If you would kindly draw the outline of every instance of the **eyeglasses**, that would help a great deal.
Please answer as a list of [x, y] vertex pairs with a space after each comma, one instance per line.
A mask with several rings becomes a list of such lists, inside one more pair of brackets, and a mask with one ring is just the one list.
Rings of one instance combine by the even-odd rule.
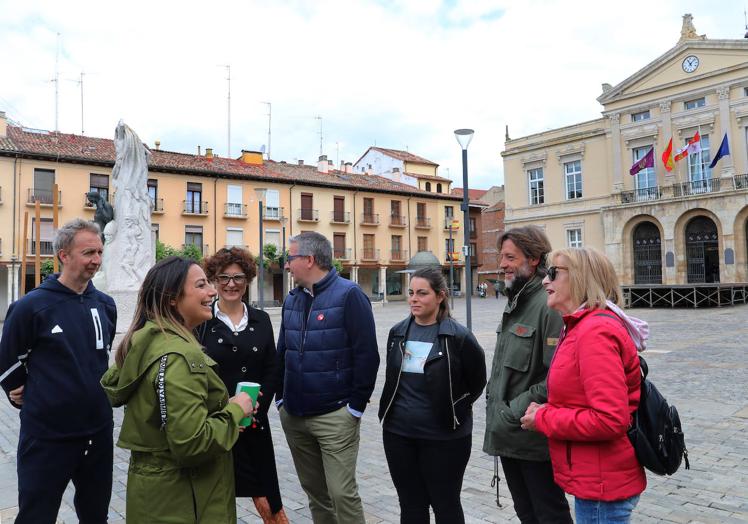
[[568, 271], [569, 269], [568, 267], [560, 266], [550, 266], [547, 270], [547, 275], [550, 281], [555, 281], [556, 278], [559, 270], [563, 270]]
[[295, 255], [287, 255], [286, 258], [286, 262], [290, 264], [292, 261], [298, 258], [301, 258], [310, 256], [311, 255], [297, 254]]
[[220, 274], [216, 276], [216, 280], [219, 284], [223, 285], [227, 285], [232, 279], [236, 286], [240, 286], [246, 283], [247, 279], [246, 275], [241, 273], [232, 275], [224, 274]]

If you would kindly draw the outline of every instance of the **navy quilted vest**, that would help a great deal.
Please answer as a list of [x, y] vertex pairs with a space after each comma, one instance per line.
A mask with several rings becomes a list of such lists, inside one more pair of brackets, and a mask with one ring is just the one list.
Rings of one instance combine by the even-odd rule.
[[[283, 402], [288, 413], [298, 416], [318, 415], [334, 411], [348, 403], [353, 383], [353, 353], [348, 335], [345, 329], [344, 308], [347, 294], [358, 285], [348, 280], [340, 278], [334, 268], [316, 286], [314, 298], [299, 287], [293, 290], [284, 302], [283, 319], [286, 352]], [[309, 313], [305, 314], [306, 306], [311, 302]]]

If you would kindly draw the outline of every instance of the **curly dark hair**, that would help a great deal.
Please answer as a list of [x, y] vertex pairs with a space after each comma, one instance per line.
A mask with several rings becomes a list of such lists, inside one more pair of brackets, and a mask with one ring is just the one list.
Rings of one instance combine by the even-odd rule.
[[216, 277], [223, 270], [231, 264], [235, 264], [239, 265], [246, 276], [248, 284], [256, 277], [256, 263], [254, 257], [246, 250], [236, 247], [230, 248], [223, 248], [217, 251], [215, 255], [208, 257], [203, 261], [203, 265], [206, 275], [210, 281], [214, 281]]

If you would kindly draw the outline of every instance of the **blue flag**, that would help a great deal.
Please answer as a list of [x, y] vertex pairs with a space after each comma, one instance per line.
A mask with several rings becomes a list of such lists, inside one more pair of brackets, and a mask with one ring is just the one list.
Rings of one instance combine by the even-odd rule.
[[730, 154], [727, 136], [726, 132], [722, 141], [718, 151], [708, 168], [713, 169], [717, 163], [721, 158]]

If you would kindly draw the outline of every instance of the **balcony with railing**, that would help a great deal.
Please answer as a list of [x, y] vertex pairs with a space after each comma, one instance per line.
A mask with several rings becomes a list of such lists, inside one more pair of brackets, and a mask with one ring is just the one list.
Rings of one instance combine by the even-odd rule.
[[622, 191], [620, 194], [621, 203], [641, 202], [646, 201], [657, 200], [661, 198], [662, 192], [660, 186], [653, 186], [655, 187], [641, 188], [629, 191]]
[[240, 248], [238, 249], [248, 250], [249, 246], [247, 245], [229, 244], [227, 244], [223, 246], [223, 248], [229, 250], [232, 248]]
[[188, 244], [182, 244], [182, 248], [183, 250], [189, 246], [193, 246], [197, 247], [200, 252], [203, 256], [209, 254], [209, 245], [207, 244], [202, 244], [190, 243]]
[[379, 225], [380, 221], [379, 214], [363, 213], [361, 216], [361, 220], [360, 225], [367, 226], [375, 226]]
[[469, 232], [469, 238], [472, 239], [476, 239], [478, 235], [477, 236], [477, 232], [476, 228], [472, 227], [471, 228]]
[[664, 186], [656, 186], [625, 191], [618, 193], [618, 201], [622, 204], [628, 204], [669, 199], [711, 194], [721, 192], [748, 189], [748, 173], [732, 176], [732, 184], [728, 178], [715, 178], [687, 181]]
[[408, 251], [399, 249], [392, 249], [390, 255], [390, 261], [395, 262], [401, 262], [403, 263], [408, 260]]
[[[33, 188], [29, 188], [27, 191], [27, 205], [34, 205], [36, 201], [39, 201], [41, 205], [49, 206], [53, 205], [53, 191]], [[62, 192], [58, 190], [58, 207], [62, 207]]]
[[362, 261], [379, 261], [379, 249], [369, 249], [365, 248], [362, 249], [361, 258]]
[[310, 208], [301, 208], [297, 210], [297, 221], [302, 222], [319, 222], [319, 210]]
[[338, 211], [330, 211], [330, 222], [334, 224], [350, 224], [350, 212]]
[[155, 199], [151, 198], [152, 206], [152, 214], [163, 214], [164, 212], [164, 199], [162, 198], [157, 198]]
[[283, 207], [263, 207], [263, 220], [268, 221], [282, 221], [285, 219]]
[[393, 227], [407, 227], [407, 222], [406, 217], [401, 215], [391, 214], [390, 217], [390, 226]]
[[228, 218], [247, 219], [247, 205], [239, 203], [224, 203], [224, 218]]
[[720, 191], [720, 178], [712, 178], [673, 184], [673, 196], [677, 197], [716, 192]]
[[430, 218], [422, 216], [416, 216], [415, 228], [420, 229], [431, 229], [431, 222]]
[[[41, 240], [40, 245], [39, 252], [40, 256], [54, 256], [53, 240]], [[32, 239], [26, 239], [26, 246], [27, 254], [32, 255], [36, 255], [36, 241]]]
[[208, 201], [183, 200], [183, 209], [182, 214], [185, 215], [208, 216]]
[[333, 255], [335, 259], [346, 261], [351, 260], [351, 248], [333, 248]]

